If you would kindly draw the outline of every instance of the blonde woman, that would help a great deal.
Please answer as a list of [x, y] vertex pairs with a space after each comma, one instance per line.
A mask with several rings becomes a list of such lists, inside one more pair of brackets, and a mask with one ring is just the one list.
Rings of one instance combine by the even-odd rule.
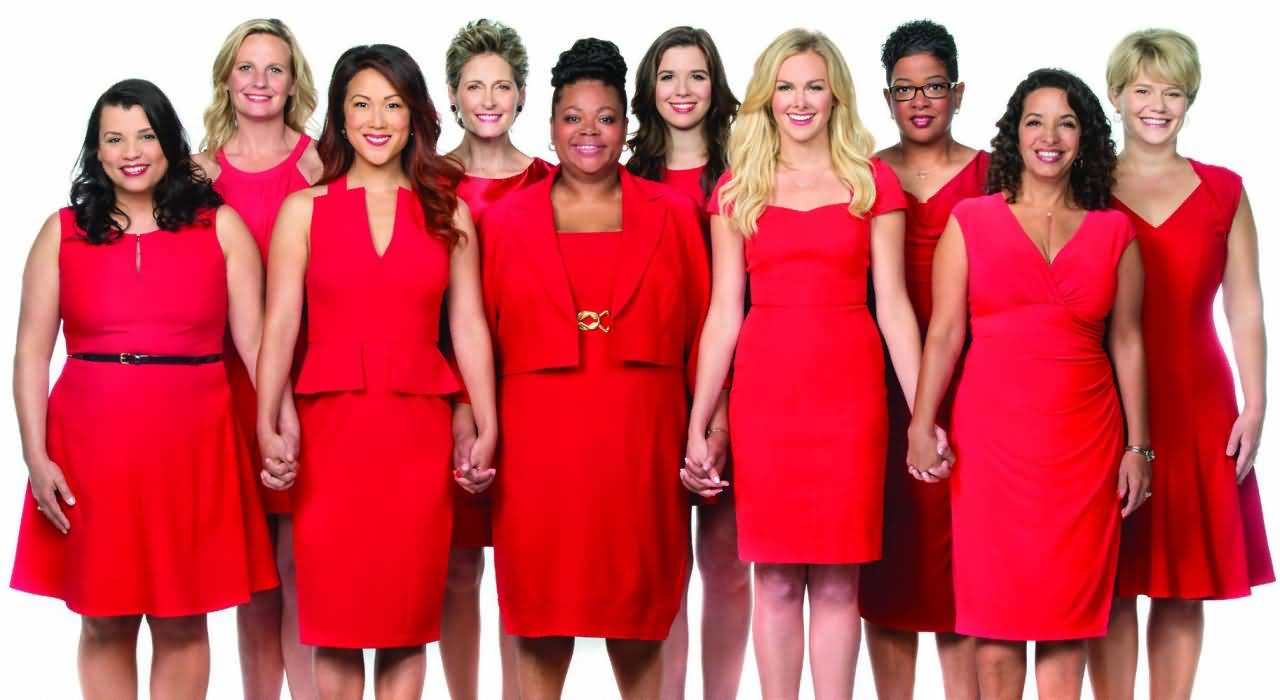
[[[1159, 460], [1153, 472], [1150, 505], [1131, 516], [1123, 525], [1118, 580], [1106, 638], [1090, 641], [1089, 673], [1097, 698], [1133, 698], [1138, 656], [1137, 595], [1151, 597], [1147, 634], [1151, 698], [1190, 698], [1204, 630], [1204, 600], [1249, 596], [1252, 587], [1275, 580], [1253, 468], [1265, 410], [1266, 351], [1256, 227], [1240, 176], [1225, 168], [1192, 160], [1178, 153], [1177, 140], [1201, 83], [1197, 48], [1190, 38], [1171, 30], [1151, 29], [1131, 33], [1114, 49], [1107, 67], [1108, 94], [1125, 134], [1116, 168], [1111, 205], [1128, 215], [1136, 230], [1146, 272], [1142, 325], [1146, 340], [1151, 444]], [[1213, 322], [1213, 300], [1220, 287], [1245, 401], [1238, 410], [1232, 373]]]
[[[311, 186], [318, 178], [322, 168], [314, 143], [304, 131], [318, 101], [309, 66], [291, 30], [278, 19], [253, 19], [232, 29], [216, 56], [212, 71], [213, 97], [204, 115], [205, 131], [204, 151], [194, 159], [213, 181], [215, 190], [245, 219], [265, 262], [277, 212], [287, 194]], [[286, 670], [291, 697], [300, 700], [316, 697], [312, 671], [312, 653], [298, 641], [289, 492], [260, 488], [283, 586], [258, 593], [237, 611], [242, 675], [246, 699], [278, 698]], [[256, 398], [249, 374], [235, 353], [225, 352], [226, 365], [241, 427], [253, 447], [255, 471], [263, 467], [256, 453]], [[281, 420], [296, 426], [296, 418], [289, 412]]]
[[[839, 50], [821, 33], [792, 29], [775, 40], [759, 58], [729, 142], [729, 166], [710, 202], [714, 279], [711, 305], [702, 336], [683, 483], [690, 491], [711, 496], [727, 486], [708, 460], [707, 435], [725, 429], [709, 421], [732, 359], [734, 370], [729, 421], [736, 473], [740, 557], [755, 564], [754, 646], [765, 698], [797, 697], [805, 651], [803, 610], [807, 594], [810, 612], [811, 667], [817, 697], [851, 697], [860, 638], [857, 599], [858, 564], [880, 558], [887, 419], [881, 334], [866, 305], [867, 276], [874, 282], [877, 317], [905, 395], [914, 395], [920, 348], [919, 331], [906, 290], [903, 271], [904, 195], [891, 168], [873, 159], [872, 137], [857, 115], [851, 76]], [[752, 308], [743, 322], [743, 294], [747, 267], [751, 269]]]

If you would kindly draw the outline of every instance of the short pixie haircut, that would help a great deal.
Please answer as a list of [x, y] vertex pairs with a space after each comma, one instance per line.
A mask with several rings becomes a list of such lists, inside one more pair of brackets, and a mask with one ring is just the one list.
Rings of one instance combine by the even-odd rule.
[[959, 81], [958, 54], [954, 38], [944, 26], [928, 19], [910, 21], [898, 26], [889, 36], [882, 46], [881, 62], [886, 74], [886, 84], [892, 83], [892, 72], [897, 62], [907, 56], [919, 54], [930, 54], [944, 65], [948, 80], [954, 82]]
[[1152, 77], [1180, 87], [1185, 91], [1189, 103], [1194, 102], [1200, 86], [1201, 70], [1196, 44], [1187, 36], [1174, 30], [1153, 28], [1134, 32], [1126, 36], [1113, 50], [1107, 63], [1106, 76], [1108, 90], [1111, 95], [1118, 95], [1124, 87], [1136, 79], [1139, 69], [1145, 69]]
[[451, 41], [446, 52], [446, 75], [449, 86], [456, 91], [460, 83], [462, 69], [469, 60], [480, 55], [491, 53], [500, 57], [510, 65], [517, 88], [524, 89], [528, 75], [529, 68], [527, 51], [518, 33], [512, 28], [500, 22], [484, 19], [479, 19], [468, 23], [460, 29]]

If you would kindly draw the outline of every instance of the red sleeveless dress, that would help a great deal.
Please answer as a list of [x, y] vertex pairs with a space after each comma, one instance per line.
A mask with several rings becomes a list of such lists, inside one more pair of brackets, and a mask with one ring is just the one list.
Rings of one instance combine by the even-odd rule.
[[[277, 213], [285, 198], [292, 193], [310, 186], [296, 166], [312, 139], [303, 133], [294, 148], [284, 161], [264, 171], [248, 172], [236, 169], [220, 149], [215, 156], [221, 171], [213, 187], [245, 222], [256, 241], [265, 267], [269, 250], [270, 238]], [[267, 489], [257, 477], [262, 466], [256, 436], [256, 394], [248, 373], [235, 352], [228, 332], [224, 348], [224, 359], [241, 428], [251, 449], [251, 470], [258, 485], [264, 507], [268, 513], [287, 513], [290, 509], [290, 492]]]
[[[64, 509], [72, 528], [63, 536], [38, 511], [28, 488], [11, 584], [16, 589], [63, 599], [71, 610], [88, 616], [149, 615], [168, 617], [198, 614], [242, 604], [255, 592], [278, 585], [263, 515], [250, 473], [247, 444], [237, 428], [225, 371], [220, 363], [193, 365], [129, 365], [68, 359], [48, 399], [47, 448], [51, 460], [62, 469], [78, 503]], [[62, 234], [59, 255], [59, 300], [67, 353], [206, 355], [221, 353], [227, 318], [226, 265], [213, 223], [215, 211], [206, 211], [207, 223], [121, 238], [109, 244], [91, 245], [83, 236], [69, 207], [60, 212]]]
[[[457, 194], [468, 205], [475, 228], [479, 232], [481, 218], [488, 208], [508, 194], [521, 189], [546, 177], [554, 170], [554, 166], [542, 159], [534, 157], [528, 167], [517, 175], [500, 179], [465, 176], [458, 185]], [[492, 546], [491, 506], [491, 493], [470, 494], [455, 483], [454, 488], [454, 520], [452, 540], [453, 547], [478, 548]]]
[[438, 639], [452, 521], [450, 405], [447, 398], [459, 385], [437, 346], [438, 318], [449, 274], [449, 247], [427, 231], [418, 198], [407, 189], [399, 190], [392, 239], [380, 258], [373, 247], [363, 188], [348, 189], [343, 176], [329, 184], [327, 193], [314, 198], [307, 275], [308, 340], [296, 388], [302, 431], [299, 472], [293, 491], [294, 536], [301, 641], [311, 645], [348, 648], [416, 646]]
[[1231, 598], [1249, 595], [1251, 587], [1275, 580], [1262, 514], [1256, 469], [1240, 485], [1235, 482], [1235, 459], [1224, 453], [1238, 411], [1232, 371], [1218, 338], [1213, 318], [1213, 301], [1223, 281], [1228, 235], [1244, 189], [1239, 175], [1225, 168], [1189, 161], [1202, 182], [1160, 226], [1152, 226], [1118, 200], [1113, 200], [1136, 226], [1146, 274], [1143, 325], [1147, 357], [1150, 427], [1155, 459], [1150, 501], [1126, 520], [1123, 531], [1118, 595], [1190, 599]]
[[[745, 255], [751, 290], [751, 307], [741, 329], [735, 357], [729, 411], [734, 461], [739, 552], [742, 560], [767, 563], [846, 564], [878, 560], [881, 552], [887, 424], [883, 354], [880, 335], [867, 306], [871, 219], [907, 206], [893, 170], [877, 159], [872, 161], [877, 198], [865, 217], [851, 215], [846, 201], [803, 211], [770, 205], [759, 218], [757, 233], [746, 241]], [[796, 469], [822, 475], [821, 489], [794, 476]], [[732, 176], [726, 172], [708, 204], [711, 215], [721, 215], [717, 191]]]
[[[911, 413], [893, 370], [885, 372], [890, 415], [884, 513], [885, 523], [882, 559], [864, 566], [860, 575], [859, 605], [862, 616], [873, 623], [898, 629], [932, 632], [953, 632], [956, 621], [952, 591], [950, 482], [925, 483], [912, 478], [906, 470], [907, 431]], [[907, 290], [924, 339], [932, 309], [932, 275], [934, 250], [955, 205], [962, 200], [983, 195], [990, 155], [981, 150], [969, 163], [927, 201], [919, 201], [909, 192], [904, 192], [907, 201], [904, 257]], [[951, 403], [948, 398], [939, 412], [939, 424], [948, 429]]]
[[1135, 234], [1126, 216], [1115, 210], [1089, 211], [1068, 243], [1049, 264], [1024, 232], [1001, 192], [957, 203], [952, 213], [963, 231], [968, 262], [968, 302], [972, 339], [959, 374], [953, 407], [951, 440], [958, 458], [951, 479], [956, 632], [983, 638], [1010, 640], [1063, 640], [1102, 636], [1106, 632], [1114, 585], [1120, 533], [1120, 503], [1116, 496], [1117, 475], [1124, 444], [1122, 412], [1105, 343], [1106, 322], [1114, 304], [1118, 261]]

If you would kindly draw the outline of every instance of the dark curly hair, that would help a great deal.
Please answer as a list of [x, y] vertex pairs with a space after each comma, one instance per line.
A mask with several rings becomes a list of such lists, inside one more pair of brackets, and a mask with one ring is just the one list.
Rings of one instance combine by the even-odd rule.
[[958, 63], [958, 53], [954, 38], [944, 26], [929, 20], [914, 20], [900, 25], [891, 33], [882, 46], [881, 61], [886, 74], [886, 84], [892, 83], [892, 71], [897, 62], [904, 57], [917, 54], [929, 54], [944, 64], [948, 80], [954, 82], [959, 80]]
[[464, 240], [465, 234], [454, 226], [453, 219], [457, 206], [456, 189], [464, 174], [458, 162], [438, 154], [437, 144], [441, 131], [439, 116], [430, 97], [421, 69], [411, 56], [401, 48], [386, 43], [354, 47], [344, 52], [335, 64], [329, 86], [327, 115], [317, 149], [324, 168], [319, 184], [329, 182], [345, 174], [355, 161], [355, 152], [345, 132], [344, 104], [348, 85], [355, 75], [366, 69], [373, 69], [390, 82], [404, 102], [411, 116], [409, 141], [400, 153], [400, 164], [418, 196], [429, 234], [453, 245]]
[[625, 85], [627, 68], [624, 60], [616, 44], [610, 41], [594, 38], [584, 38], [575, 41], [571, 48], [561, 53], [551, 72], [551, 84], [553, 88], [552, 105], [553, 112], [560, 99], [563, 88], [581, 80], [598, 80], [615, 89], [619, 96], [619, 101], [625, 110], [627, 102]]
[[681, 25], [666, 31], [657, 38], [646, 52], [636, 70], [635, 87], [631, 108], [639, 124], [638, 129], [628, 142], [632, 154], [626, 166], [632, 174], [651, 180], [661, 180], [666, 164], [668, 129], [658, 110], [655, 98], [658, 68], [664, 54], [670, 47], [696, 47], [701, 51], [707, 63], [711, 85], [711, 104], [700, 125], [709, 158], [699, 181], [704, 195], [709, 195], [727, 166], [726, 148], [731, 124], [740, 104], [728, 85], [723, 64], [716, 46], [707, 31]]
[[991, 158], [986, 189], [988, 193], [1005, 192], [1007, 201], [1013, 204], [1019, 194], [1024, 164], [1019, 149], [1019, 126], [1027, 97], [1036, 90], [1043, 88], [1056, 88], [1065, 92], [1070, 107], [1078, 117], [1080, 126], [1079, 150], [1070, 170], [1070, 195], [1076, 204], [1088, 210], [1104, 209], [1110, 207], [1110, 192], [1114, 182], [1114, 173], [1117, 157], [1109, 120], [1097, 97], [1081, 79], [1065, 70], [1049, 68], [1033, 71], [1017, 87], [1008, 102], [1006, 111], [997, 123], [997, 133], [991, 143]]
[[99, 97], [90, 115], [70, 193], [70, 201], [77, 224], [90, 244], [106, 244], [119, 239], [130, 225], [130, 218], [117, 205], [115, 185], [104, 170], [98, 154], [102, 113], [108, 105], [125, 108], [141, 107], [159, 142], [167, 164], [166, 172], [156, 184], [153, 193], [155, 221], [159, 229], [174, 232], [187, 225], [210, 222], [210, 212], [224, 202], [214, 190], [210, 181], [192, 160], [185, 132], [173, 105], [160, 89], [151, 82], [140, 79], [127, 79], [114, 84]]

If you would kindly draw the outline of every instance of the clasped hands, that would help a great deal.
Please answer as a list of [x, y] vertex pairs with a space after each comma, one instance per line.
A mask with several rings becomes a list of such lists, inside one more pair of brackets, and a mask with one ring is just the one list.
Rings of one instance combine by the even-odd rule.
[[682, 484], [689, 491], [705, 498], [714, 497], [731, 484], [721, 477], [729, 445], [728, 433], [722, 430], [715, 430], [705, 437], [698, 435], [690, 435], [687, 446], [684, 464], [679, 473]]
[[930, 483], [935, 483], [949, 477], [956, 458], [951, 448], [945, 431], [937, 425], [917, 428], [914, 423], [908, 431], [907, 469], [909, 473], [918, 480]]

